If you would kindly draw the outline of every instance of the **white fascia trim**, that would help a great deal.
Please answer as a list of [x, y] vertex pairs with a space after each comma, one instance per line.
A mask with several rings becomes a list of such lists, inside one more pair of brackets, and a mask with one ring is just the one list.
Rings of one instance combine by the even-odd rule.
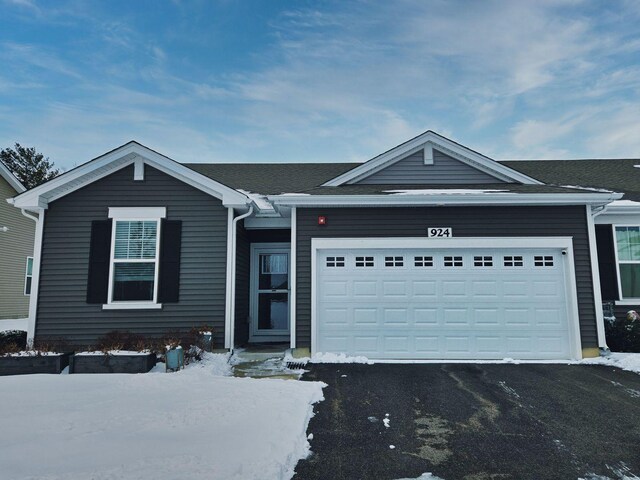
[[290, 268], [289, 277], [290, 293], [289, 297], [290, 309], [290, 348], [296, 348], [296, 303], [297, 281], [297, 211], [295, 207], [291, 209], [291, 232], [290, 255]]
[[[137, 158], [142, 158], [143, 162], [200, 190], [222, 200], [224, 205], [245, 206], [251, 202], [246, 196], [235, 190], [211, 179], [169, 158], [151, 150], [135, 142], [130, 142], [106, 154], [92, 160], [39, 186], [14, 197], [12, 204], [22, 208], [46, 207], [48, 202], [57, 199], [110, 174], [115, 170], [108, 169], [92, 177], [91, 173], [108, 166], [124, 157], [131, 156], [126, 163], [117, 165], [117, 169], [123, 168], [135, 162]], [[80, 180], [73, 188], [66, 190], [56, 197], [46, 198], [46, 194], [63, 185]]]
[[166, 218], [166, 207], [109, 207], [108, 214], [108, 218], [112, 218], [125, 220], [156, 219]]
[[591, 269], [595, 312], [598, 341], [599, 348], [606, 350], [608, 349], [605, 332], [604, 321], [604, 314], [602, 306], [603, 304], [602, 300], [600, 279], [597, 246], [594, 219], [594, 213], [590, 206], [585, 206], [586, 212], [588, 232]]
[[386, 166], [396, 160], [422, 148], [428, 143], [430, 148], [442, 151], [442, 152], [482, 170], [499, 178], [507, 179], [524, 184], [541, 184], [543, 183], [497, 162], [490, 158], [473, 151], [431, 131], [427, 131], [421, 135], [392, 149], [333, 179], [323, 184], [323, 186], [339, 186], [367, 176], [375, 172], [381, 166]]
[[26, 189], [9, 169], [0, 161], [0, 176], [2, 176], [16, 192], [21, 193], [27, 190]]
[[311, 238], [311, 355], [317, 353], [318, 322], [317, 317], [317, 277], [318, 273], [317, 266], [318, 250], [328, 249], [413, 248], [554, 248], [563, 249], [566, 255], [562, 255], [565, 265], [565, 283], [567, 294], [567, 310], [572, 358], [576, 360], [582, 359], [582, 355], [575, 269], [574, 260], [573, 241], [572, 237], [460, 237], [456, 238], [392, 237], [384, 238]]
[[556, 194], [482, 193], [476, 194], [446, 194], [400, 195], [396, 194], [376, 195], [321, 195], [293, 196], [281, 195], [271, 196], [267, 198], [276, 205], [285, 206], [366, 206], [370, 207], [389, 206], [441, 206], [464, 205], [603, 205], [619, 198], [621, 194], [611, 193], [592, 193], [586, 194], [576, 193]]
[[116, 302], [118, 303], [102, 304], [102, 310], [130, 310], [153, 309], [162, 309], [162, 303], [134, 302]]

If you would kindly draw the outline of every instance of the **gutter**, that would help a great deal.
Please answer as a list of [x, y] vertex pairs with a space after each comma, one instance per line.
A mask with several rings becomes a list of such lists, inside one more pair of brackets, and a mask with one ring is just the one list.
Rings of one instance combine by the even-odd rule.
[[32, 273], [32, 281], [29, 302], [29, 311], [27, 323], [27, 345], [33, 345], [35, 334], [37, 311], [39, 292], [39, 284], [41, 257], [43, 236], [43, 231], [45, 211], [41, 210], [38, 217], [30, 214], [23, 208], [21, 208], [22, 215], [36, 222], [34, 241]]
[[268, 196], [267, 199], [275, 205], [284, 206], [354, 206], [371, 207], [394, 206], [442, 206], [465, 205], [604, 205], [621, 198], [623, 194], [617, 193], [599, 193], [577, 194], [570, 193], [554, 194], [482, 193], [477, 194], [416, 194], [358, 195], [280, 195]]
[[236, 273], [237, 226], [239, 221], [250, 216], [254, 210], [254, 206], [250, 204], [248, 212], [237, 217], [233, 218], [233, 208], [229, 208], [230, 230], [228, 237], [230, 244], [229, 254], [227, 260], [228, 272], [227, 299], [228, 305], [227, 310], [228, 320], [225, 326], [225, 347], [231, 351], [234, 349], [235, 307]]

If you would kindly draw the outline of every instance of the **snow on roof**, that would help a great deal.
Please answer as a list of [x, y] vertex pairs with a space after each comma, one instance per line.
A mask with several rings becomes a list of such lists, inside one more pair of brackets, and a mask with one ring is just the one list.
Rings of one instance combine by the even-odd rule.
[[242, 193], [248, 197], [253, 201], [260, 211], [274, 211], [274, 209], [270, 202], [266, 198], [266, 196], [260, 194], [254, 193], [240, 189], [237, 190]]
[[579, 189], [597, 192], [610, 193], [613, 191], [611, 190], [600, 188], [589, 187], [572, 185], [560, 185], [561, 187], [566, 188]]
[[388, 190], [383, 192], [398, 195], [434, 195], [449, 194], [453, 195], [468, 194], [503, 193], [508, 193], [508, 190], [499, 190], [491, 189], [487, 190], [475, 189], [410, 189], [406, 190]]

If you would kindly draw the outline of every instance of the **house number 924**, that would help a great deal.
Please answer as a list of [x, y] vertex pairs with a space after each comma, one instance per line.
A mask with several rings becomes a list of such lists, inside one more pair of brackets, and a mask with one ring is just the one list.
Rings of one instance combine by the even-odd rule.
[[452, 231], [451, 227], [428, 227], [427, 230], [427, 237], [452, 237]]

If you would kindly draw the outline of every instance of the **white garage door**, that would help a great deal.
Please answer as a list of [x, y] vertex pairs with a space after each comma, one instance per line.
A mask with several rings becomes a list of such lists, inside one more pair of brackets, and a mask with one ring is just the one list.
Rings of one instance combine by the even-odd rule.
[[559, 248], [526, 249], [522, 248], [440, 249], [411, 248], [351, 249], [318, 249], [316, 261], [315, 352], [344, 352], [350, 355], [363, 355], [373, 359], [563, 359], [572, 357], [563, 250]]

